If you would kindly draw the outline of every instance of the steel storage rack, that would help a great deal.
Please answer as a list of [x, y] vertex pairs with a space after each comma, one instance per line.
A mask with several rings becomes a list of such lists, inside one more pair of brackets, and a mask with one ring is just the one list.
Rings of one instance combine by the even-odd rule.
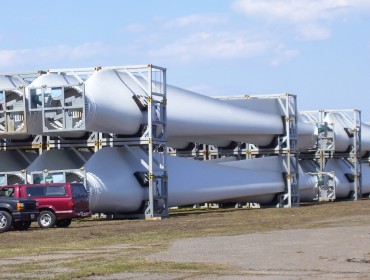
[[[284, 160], [284, 170], [286, 186], [285, 192], [279, 195], [277, 207], [299, 207], [300, 203], [300, 199], [298, 181], [298, 131], [297, 127], [298, 121], [297, 100], [297, 96], [292, 94], [275, 94], [273, 95], [249, 95], [230, 97], [221, 97], [220, 100], [224, 100], [235, 103], [239, 103], [242, 107], [243, 102], [248, 102], [248, 100], [256, 100], [261, 101], [266, 100], [274, 104], [281, 113], [283, 125], [283, 132], [281, 135], [277, 135], [275, 143], [267, 147], [261, 147], [254, 144], [244, 143], [238, 143], [231, 153], [239, 157], [241, 153], [245, 154], [245, 158], [250, 158], [272, 156], [282, 156]], [[226, 150], [226, 153], [230, 155], [230, 150]]]
[[[61, 85], [50, 87], [33, 88], [30, 95], [38, 93], [42, 101], [35, 105], [30, 105], [33, 111], [40, 111], [44, 120], [43, 131], [63, 133], [82, 131], [86, 128], [85, 103], [85, 83], [92, 74], [102, 70], [112, 70], [123, 73], [145, 93], [139, 95], [133, 92], [133, 97], [141, 109], [147, 111], [147, 123], [139, 135], [124, 137], [113, 133], [89, 132], [82, 138], [77, 138], [48, 136], [47, 140], [48, 148], [72, 147], [77, 148], [89, 148], [95, 152], [106, 147], [119, 146], [130, 148], [130, 146], [140, 146], [148, 152], [147, 164], [148, 168], [146, 174], [140, 174], [148, 181], [149, 199], [146, 204], [143, 213], [133, 214], [138, 217], [153, 218], [168, 217], [167, 199], [168, 189], [168, 178], [166, 166], [167, 147], [166, 108], [166, 68], [150, 65], [133, 65], [131, 66], [120, 66], [89, 68], [65, 69], [51, 69], [47, 73], [60, 74], [72, 77], [78, 80], [79, 84], [69, 84], [68, 88]], [[67, 90], [72, 87], [76, 87], [80, 89], [76, 94], [67, 94]], [[48, 125], [47, 120], [51, 118], [60, 120], [56, 125]], [[155, 164], [159, 163], [160, 168], [155, 168]]]
[[[354, 201], [362, 198], [361, 145], [361, 111], [356, 109], [349, 109], [347, 110], [328, 110], [306, 111], [300, 113], [317, 126], [317, 145], [310, 150], [300, 153], [300, 158], [313, 160], [318, 163], [319, 169], [317, 173], [312, 173], [312, 175], [317, 176], [319, 184], [318, 201], [332, 201], [337, 198], [335, 194], [336, 190], [335, 171], [324, 172], [329, 159], [340, 159], [345, 160], [351, 163], [351, 169], [353, 176], [349, 176], [354, 186], [353, 192], [350, 197]], [[339, 151], [337, 146], [339, 145], [340, 138], [336, 135], [338, 130], [342, 129], [340, 124], [330, 120], [330, 114], [339, 114], [345, 121], [344, 131], [349, 140], [349, 144], [348, 149]]]

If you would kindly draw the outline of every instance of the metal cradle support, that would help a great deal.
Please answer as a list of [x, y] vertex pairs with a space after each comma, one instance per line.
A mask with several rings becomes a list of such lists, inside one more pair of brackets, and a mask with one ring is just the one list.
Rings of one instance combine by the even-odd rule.
[[284, 176], [286, 187], [284, 193], [278, 194], [278, 202], [276, 206], [281, 208], [300, 207], [299, 181], [298, 162], [298, 138], [297, 125], [298, 123], [297, 96], [292, 94], [277, 94], [279, 95], [255, 96], [247, 96], [248, 99], [254, 98], [265, 99], [275, 99], [278, 104], [282, 117], [284, 128], [284, 130], [282, 134], [278, 136], [276, 146], [272, 148], [261, 148], [253, 144], [246, 144], [246, 158], [253, 158], [257, 156], [272, 156], [280, 155], [284, 160]]
[[[53, 114], [54, 118], [60, 116], [62, 130], [68, 130], [81, 129], [85, 126], [84, 95], [84, 86], [83, 82], [93, 73], [102, 69], [109, 69], [125, 73], [129, 78], [141, 88], [144, 94], [139, 95], [135, 94], [134, 98], [138, 106], [143, 110], [147, 110], [148, 114], [147, 122], [140, 135], [131, 137], [120, 137], [117, 135], [100, 133], [96, 136], [88, 138], [87, 142], [88, 146], [94, 145], [95, 148], [99, 149], [110, 146], [139, 146], [148, 153], [147, 166], [147, 173], [149, 198], [144, 205], [143, 213], [128, 215], [140, 218], [159, 218], [168, 216], [168, 185], [167, 162], [167, 112], [166, 108], [167, 104], [166, 91], [166, 69], [164, 68], [152, 65], [132, 65], [130, 66], [118, 66], [80, 69], [53, 69], [48, 71], [55, 73], [62, 73], [76, 77], [81, 83], [74, 86], [76, 95], [68, 96], [70, 103], [64, 101], [67, 97], [63, 88], [50, 89], [39, 89], [41, 96], [41, 105], [34, 105], [35, 110], [41, 110], [46, 118], [48, 114]], [[57, 146], [61, 144], [72, 145], [78, 147], [78, 143], [54, 142], [49, 138], [49, 144]], [[71, 111], [79, 111], [79, 114], [65, 114]], [[68, 107], [64, 106], [56, 108], [57, 104], [67, 104]], [[72, 122], [73, 117], [78, 118], [79, 123]], [[50, 130], [55, 128], [44, 126], [44, 129]], [[62, 103], [57, 100], [58, 98], [62, 100]], [[55, 113], [56, 110], [61, 113]], [[81, 97], [78, 93], [82, 93]]]
[[142, 213], [119, 215], [116, 217], [123, 217], [153, 219], [158, 219], [168, 217], [168, 188], [167, 155], [168, 151], [167, 144], [167, 102], [166, 69], [164, 68], [152, 65], [145, 65], [143, 66], [109, 67], [109, 69], [125, 72], [143, 91], [145, 95], [136, 96], [136, 102], [142, 110], [147, 110], [148, 114], [147, 122], [142, 132], [139, 136], [124, 138], [111, 134], [99, 134], [99, 139], [100, 147], [111, 146], [124, 146], [128, 148], [131, 146], [139, 146], [148, 154], [148, 159], [140, 159], [146, 161], [147, 169], [145, 173], [138, 171], [147, 181], [149, 198], [145, 202]]
[[233, 153], [238, 156], [242, 151], [246, 158], [253, 158], [261, 156], [281, 156], [284, 160], [284, 175], [286, 186], [285, 192], [279, 195], [278, 200], [277, 207], [298, 207], [300, 204], [300, 199], [298, 181], [298, 148], [297, 119], [298, 112], [297, 109], [297, 96], [290, 94], [277, 94], [273, 95], [250, 95], [231, 97], [221, 97], [220, 100], [236, 100], [240, 103], [253, 99], [274, 100], [271, 102], [276, 102], [277, 106], [282, 118], [284, 130], [282, 134], [278, 136], [275, 146], [266, 148], [252, 144], [246, 143], [245, 147], [239, 143]]
[[[356, 109], [352, 109], [348, 110], [329, 110], [307, 111], [301, 112], [301, 114], [307, 117], [312, 123], [316, 123], [318, 131], [318, 139], [316, 147], [311, 151], [307, 152], [314, 152], [314, 156], [310, 157], [317, 161], [320, 167], [319, 173], [323, 176], [329, 176], [332, 172], [324, 172], [324, 170], [327, 160], [331, 158], [340, 158], [348, 160], [351, 164], [352, 168], [354, 191], [353, 190], [352, 200], [359, 200], [362, 196], [362, 186], [361, 163], [361, 111]], [[335, 124], [326, 122], [325, 119], [329, 113], [339, 113], [346, 119], [348, 124], [351, 124], [346, 129], [350, 137], [351, 142], [349, 151], [340, 153], [335, 151]], [[323, 181], [324, 186], [322, 186], [324, 191], [332, 189], [330, 178]], [[335, 199], [335, 195], [329, 194], [329, 191], [327, 200], [331, 200]], [[305, 155], [301, 153], [301, 157], [310, 158], [309, 154]], [[326, 199], [319, 199], [320, 202]], [[326, 195], [322, 193], [324, 197]]]
[[[149, 161], [149, 199], [148, 204], [145, 210], [145, 218], [159, 218], [168, 216], [168, 185], [167, 162], [167, 113], [166, 80], [166, 69], [148, 65], [148, 95], [147, 99], [148, 107], [148, 131], [147, 136]], [[156, 81], [158, 74], [161, 81], [161, 84]]]
[[[5, 172], [0, 172], [0, 186], [10, 185], [16, 183], [26, 183], [27, 181], [27, 174], [24, 169], [23, 171]], [[12, 179], [16, 178], [15, 181]]]
[[280, 155], [282, 155], [284, 159], [284, 166], [286, 173], [286, 188], [285, 193], [281, 194], [279, 197], [278, 207], [299, 207], [300, 203], [299, 185], [298, 184], [299, 180], [298, 163], [298, 143], [297, 120], [298, 111], [297, 110], [297, 98], [295, 95], [286, 94], [276, 98], [284, 113], [284, 134], [278, 137], [278, 147], [276, 148]]
[[357, 110], [353, 110], [353, 119], [352, 136], [353, 134], [352, 141], [351, 150], [349, 154], [349, 159], [352, 163], [353, 168], [352, 171], [354, 175], [354, 191], [353, 200], [357, 200], [362, 198], [362, 183], [361, 160], [361, 111]]
[[[8, 79], [9, 81], [8, 86], [0, 85], [0, 133], [4, 133], [8, 135], [22, 134], [27, 133], [27, 121], [26, 104], [25, 89], [29, 83], [30, 83], [40, 75], [40, 72], [33, 72], [31, 73], [3, 74], [0, 75], [0, 78], [4, 80]], [[13, 83], [13, 87], [9, 88]]]
[[316, 198], [313, 199], [317, 201], [317, 202], [330, 201], [335, 201], [336, 197], [336, 185], [335, 176], [334, 172], [318, 172], [316, 173], [308, 173], [308, 175], [317, 177], [316, 178], [316, 184], [315, 189], [317, 190], [317, 194]]

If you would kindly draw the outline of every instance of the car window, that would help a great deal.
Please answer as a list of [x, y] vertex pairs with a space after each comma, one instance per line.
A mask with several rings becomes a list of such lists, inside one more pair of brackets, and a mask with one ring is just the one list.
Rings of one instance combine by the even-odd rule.
[[72, 187], [72, 195], [75, 199], [76, 198], [88, 197], [85, 187], [81, 184], [73, 184]]
[[46, 196], [64, 196], [66, 195], [66, 191], [64, 186], [47, 186], [46, 189]]
[[3, 187], [5, 188], [1, 188], [0, 191], [0, 197], [14, 197], [14, 188], [12, 187]]
[[37, 196], [45, 196], [45, 192], [46, 188], [42, 186], [38, 187], [27, 187], [26, 189], [26, 193], [28, 197]]

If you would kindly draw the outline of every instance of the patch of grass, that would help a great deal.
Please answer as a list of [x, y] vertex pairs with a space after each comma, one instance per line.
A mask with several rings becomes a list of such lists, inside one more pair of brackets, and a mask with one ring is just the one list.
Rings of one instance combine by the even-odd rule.
[[[220, 236], [225, 236], [263, 232], [285, 229], [310, 228], [333, 226], [347, 226], [366, 224], [370, 223], [370, 200], [353, 202], [341, 202], [305, 205], [299, 208], [281, 209], [274, 208], [258, 209], [209, 209], [171, 210], [170, 218], [157, 221], [133, 220], [82, 220], [78, 222], [73, 222], [69, 228], [41, 229], [34, 225], [27, 232], [12, 231], [1, 234], [2, 250], [0, 261], [15, 258], [21, 259], [27, 256], [66, 254], [73, 256], [68, 259], [33, 261], [30, 257], [22, 263], [7, 265], [6, 271], [15, 272], [23, 271], [33, 274], [44, 271], [50, 271], [51, 279], [69, 279], [73, 276], [83, 278], [92, 275], [104, 275], [123, 272], [144, 272], [151, 271], [160, 273], [188, 271], [197, 274], [230, 274], [225, 267], [210, 265], [189, 263], [181, 264], [166, 262], [154, 262], [146, 260], [145, 256], [164, 250], [176, 239], [191, 237]], [[113, 250], [110, 246], [126, 244]], [[57, 272], [52, 271], [56, 268], [61, 270]], [[65, 268], [71, 270], [66, 273]]]
[[98, 275], [102, 276], [119, 273], [138, 273], [142, 272], [159, 273], [173, 273], [180, 272], [210, 274], [225, 271], [227, 270], [221, 266], [195, 263], [180, 263], [182, 264], [168, 262], [154, 261], [139, 259], [116, 258], [114, 259], [104, 257], [100, 257], [95, 259], [83, 262], [79, 261], [69, 262], [69, 264], [65, 264], [66, 267], [71, 268], [71, 272], [58, 273], [58, 279], [84, 278], [93, 275]]

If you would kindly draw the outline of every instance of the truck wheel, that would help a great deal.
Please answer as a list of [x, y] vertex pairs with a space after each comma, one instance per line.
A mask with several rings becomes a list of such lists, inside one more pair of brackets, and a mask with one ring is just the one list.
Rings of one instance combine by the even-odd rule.
[[0, 211], [0, 233], [2, 232], [9, 231], [11, 229], [13, 221], [11, 214], [5, 211]]
[[59, 227], [67, 227], [71, 224], [72, 220], [73, 219], [60, 219], [62, 220], [57, 220], [56, 222], [56, 226]]
[[38, 223], [41, 228], [51, 228], [55, 226], [56, 221], [56, 217], [54, 213], [50, 211], [46, 210], [45, 211], [41, 211], [39, 216], [38, 219]]
[[24, 221], [20, 222], [15, 222], [13, 226], [13, 227], [15, 230], [19, 230], [21, 231], [29, 229], [31, 225], [31, 221]]

